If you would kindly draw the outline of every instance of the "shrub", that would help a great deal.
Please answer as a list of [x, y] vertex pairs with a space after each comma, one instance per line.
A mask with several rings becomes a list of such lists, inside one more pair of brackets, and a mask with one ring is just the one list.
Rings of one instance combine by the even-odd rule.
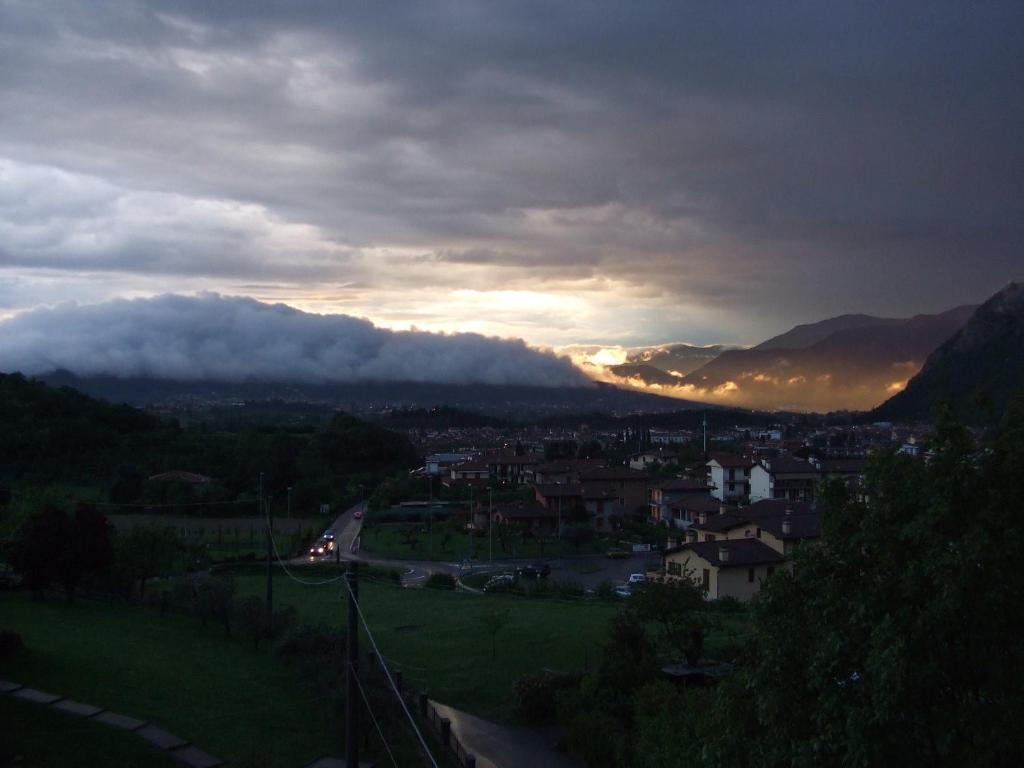
[[16, 632], [8, 630], [0, 630], [0, 661], [11, 659], [24, 648], [24, 644], [20, 635]]
[[599, 583], [595, 590], [595, 593], [598, 598], [604, 600], [612, 600], [616, 598], [614, 590], [616, 586], [615, 582], [608, 580], [604, 580]]
[[582, 597], [585, 592], [583, 584], [577, 579], [567, 578], [554, 582], [553, 589], [562, 596], [573, 597]]
[[556, 716], [556, 705], [559, 692], [577, 687], [579, 680], [577, 676], [554, 673], [547, 669], [539, 673], [523, 675], [515, 682], [513, 688], [516, 701], [516, 710], [519, 717], [525, 721], [533, 723], [544, 723], [553, 721]]
[[425, 582], [425, 586], [429, 588], [453, 590], [456, 586], [456, 579], [450, 574], [440, 572], [436, 572], [431, 574]]

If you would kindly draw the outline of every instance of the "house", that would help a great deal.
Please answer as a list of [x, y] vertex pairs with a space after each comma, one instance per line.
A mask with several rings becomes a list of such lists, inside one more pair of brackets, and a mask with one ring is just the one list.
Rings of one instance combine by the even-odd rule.
[[745, 499], [750, 495], [750, 472], [754, 465], [754, 461], [747, 457], [725, 454], [719, 454], [706, 463], [710, 474], [710, 483], [713, 487], [710, 494], [721, 501], [729, 501]]
[[490, 477], [490, 468], [487, 462], [479, 459], [475, 459], [457, 464], [451, 467], [449, 471], [450, 475], [450, 480], [454, 481], [475, 480], [488, 480]]
[[535, 484], [558, 484], [579, 483], [581, 473], [590, 470], [605, 467], [608, 463], [603, 459], [567, 459], [563, 460], [541, 463], [534, 466], [530, 471], [531, 481]]
[[820, 476], [819, 471], [811, 462], [786, 454], [780, 454], [772, 458], [761, 458], [750, 470], [750, 500], [754, 502], [766, 499], [785, 499], [796, 502], [813, 501], [816, 486]]
[[508, 523], [537, 534], [547, 535], [556, 533], [557, 527], [557, 518], [554, 512], [533, 501], [502, 504], [494, 506], [491, 514], [493, 522], [497, 524]]
[[646, 515], [648, 500], [648, 474], [622, 466], [591, 469], [581, 473], [580, 480], [584, 505], [595, 516], [594, 523], [596, 527], [603, 527], [609, 524], [608, 518], [612, 515], [624, 516], [638, 514]]
[[816, 505], [805, 503], [792, 503], [782, 500], [764, 500], [742, 508], [730, 508], [722, 505], [717, 512], [700, 515], [687, 532], [689, 540], [703, 542], [751, 538], [759, 540], [776, 549], [780, 554], [789, 555], [797, 543], [821, 538], [821, 513]]
[[513, 450], [503, 450], [485, 456], [484, 459], [488, 465], [491, 478], [504, 484], [513, 485], [520, 485], [526, 482], [528, 477], [532, 475], [534, 468], [544, 460], [540, 454], [527, 454], [517, 455]]
[[764, 500], [743, 508], [720, 507], [717, 513], [702, 513], [687, 531], [687, 543], [666, 550], [664, 556], [664, 573], [666, 579], [690, 578], [702, 586], [709, 599], [728, 597], [746, 601], [759, 591], [761, 582], [781, 567], [787, 567], [787, 561], [796, 546], [821, 537], [821, 517], [817, 506], [809, 504], [796, 504], [783, 500]]
[[785, 564], [785, 557], [773, 548], [755, 539], [737, 539], [724, 541], [697, 542], [666, 550], [665, 557], [666, 577], [670, 579], [688, 578], [700, 585], [708, 599], [718, 599], [728, 597], [747, 602], [759, 591], [761, 583]]
[[657, 484], [651, 487], [649, 506], [651, 523], [669, 523], [673, 518], [673, 504], [679, 501], [684, 497], [693, 495], [704, 496], [709, 494], [710, 488], [705, 481], [691, 478], [673, 478]]
[[670, 504], [671, 516], [671, 527], [686, 529], [694, 524], [702, 513], [706, 515], [718, 513], [722, 502], [709, 494], [709, 493], [686, 496]]
[[476, 454], [469, 452], [452, 452], [450, 453], [436, 453], [428, 455], [425, 459], [425, 465], [422, 471], [423, 473], [434, 476], [448, 475], [451, 467], [472, 460]]
[[664, 447], [659, 448], [646, 451], [630, 456], [629, 465], [632, 469], [643, 470], [663, 465], [670, 466], [674, 466], [678, 465], [678, 454], [674, 451]]

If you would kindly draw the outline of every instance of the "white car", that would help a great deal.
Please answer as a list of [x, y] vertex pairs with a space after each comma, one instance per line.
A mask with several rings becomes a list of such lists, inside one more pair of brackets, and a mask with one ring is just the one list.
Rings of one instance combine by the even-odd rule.
[[636, 585], [643, 584], [647, 582], [647, 578], [645, 574], [641, 573], [633, 573], [628, 577], [627, 584], [630, 585]]
[[616, 597], [625, 599], [632, 596], [632, 591], [629, 586], [621, 585], [614, 588], [613, 592]]

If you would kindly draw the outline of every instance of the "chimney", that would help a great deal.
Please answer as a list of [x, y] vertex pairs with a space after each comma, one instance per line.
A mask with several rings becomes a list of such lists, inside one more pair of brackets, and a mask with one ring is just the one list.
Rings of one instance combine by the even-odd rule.
[[721, 504], [719, 508], [719, 515], [723, 515], [727, 513], [728, 509], [727, 505], [723, 504]]
[[792, 526], [790, 518], [785, 518], [782, 522], [781, 526], [783, 535], [790, 535], [792, 531]]
[[729, 562], [729, 550], [723, 546], [718, 547], [718, 558], [721, 563], [725, 563]]

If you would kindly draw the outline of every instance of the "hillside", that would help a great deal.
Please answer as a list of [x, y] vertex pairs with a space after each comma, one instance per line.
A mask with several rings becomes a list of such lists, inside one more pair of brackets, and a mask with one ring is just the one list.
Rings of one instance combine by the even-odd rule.
[[[822, 411], [842, 409], [868, 409], [877, 405], [918, 371], [929, 354], [967, 322], [975, 307], [959, 307], [937, 315], [920, 315], [906, 319], [887, 319], [858, 315], [835, 318], [813, 326], [802, 326], [751, 349], [726, 351], [706, 365], [679, 380], [680, 392], [689, 396], [753, 408]], [[808, 346], [777, 347], [779, 343]]]
[[[16, 374], [0, 376], [0, 488], [23, 497], [33, 489], [56, 486], [86, 490], [88, 498], [122, 504], [149, 503], [195, 503], [228, 505], [252, 497], [260, 472], [264, 475], [264, 490], [282, 499], [291, 486], [293, 503], [299, 508], [348, 501], [394, 471], [415, 467], [419, 456], [404, 435], [339, 411], [323, 424], [269, 426], [253, 424], [223, 426], [202, 422], [183, 427], [176, 421], [161, 419], [126, 405], [112, 405], [69, 388], [54, 388]], [[183, 471], [211, 478], [201, 488], [146, 479], [170, 471]]]
[[905, 389], [874, 410], [872, 415], [874, 419], [908, 421], [929, 419], [937, 403], [943, 400], [949, 401], [961, 417], [974, 423], [995, 420], [1003, 413], [1010, 398], [1024, 389], [1024, 284], [1012, 283], [981, 305], [962, 329], [940, 346], [931, 354], [920, 372], [912, 378]]

